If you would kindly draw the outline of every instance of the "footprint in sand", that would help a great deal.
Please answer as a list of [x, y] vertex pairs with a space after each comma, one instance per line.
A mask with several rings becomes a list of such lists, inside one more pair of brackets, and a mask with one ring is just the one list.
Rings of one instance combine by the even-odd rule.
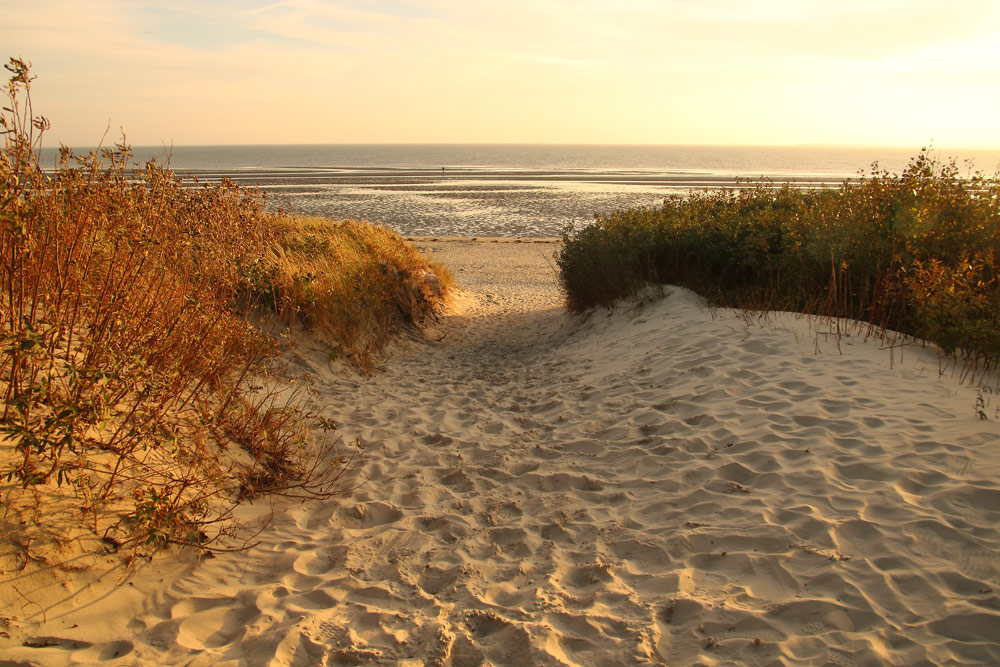
[[426, 593], [432, 596], [436, 596], [447, 589], [451, 589], [462, 573], [463, 569], [460, 565], [455, 565], [440, 567], [427, 564], [418, 581], [418, 586]]
[[348, 553], [348, 546], [344, 544], [336, 544], [320, 550], [311, 550], [297, 557], [293, 564], [293, 568], [297, 573], [313, 576], [318, 576], [326, 574], [332, 570], [342, 566]]
[[245, 631], [248, 624], [260, 616], [259, 610], [253, 607], [231, 607], [235, 600], [219, 600], [216, 607], [191, 613], [179, 612], [182, 618], [176, 626], [176, 643], [189, 649], [198, 650], [221, 647], [239, 639]]
[[402, 511], [390, 504], [378, 502], [369, 502], [344, 509], [339, 512], [340, 519], [345, 528], [356, 529], [365, 529], [380, 526], [398, 521], [403, 515]]

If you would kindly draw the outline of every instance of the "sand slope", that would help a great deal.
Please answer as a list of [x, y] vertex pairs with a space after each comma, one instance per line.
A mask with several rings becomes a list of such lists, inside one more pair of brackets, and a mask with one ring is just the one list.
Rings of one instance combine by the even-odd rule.
[[78, 609], [50, 614], [45, 625], [18, 624], [1, 654], [13, 664], [414, 665], [828, 664], [839, 665], [1000, 664], [1000, 416], [987, 395], [986, 420], [976, 418], [976, 391], [939, 374], [936, 354], [913, 346], [892, 354], [854, 336], [835, 342], [816, 324], [783, 315], [749, 325], [731, 311], [708, 311], [692, 293], [670, 287], [662, 297], [569, 319], [561, 310], [549, 258], [553, 245], [425, 243], [452, 268], [467, 298], [423, 340], [408, 341], [371, 379], [334, 372], [321, 352], [303, 351], [299, 364], [316, 374], [316, 407], [366, 447], [365, 484], [348, 497], [329, 502], [283, 505], [256, 549], [203, 562], [163, 561], [144, 568], [129, 583]]

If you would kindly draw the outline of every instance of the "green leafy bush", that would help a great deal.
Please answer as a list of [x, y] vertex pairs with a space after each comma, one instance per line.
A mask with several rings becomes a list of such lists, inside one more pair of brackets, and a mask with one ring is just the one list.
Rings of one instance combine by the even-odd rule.
[[999, 353], [997, 324], [1000, 313], [996, 258], [1000, 252], [1000, 179], [976, 173], [963, 177], [954, 161], [938, 162], [926, 148], [898, 176], [873, 168], [870, 174], [831, 190], [802, 190], [761, 181], [738, 188], [668, 198], [661, 207], [637, 208], [598, 217], [594, 225], [566, 233], [558, 261], [569, 308], [578, 311], [594, 306], [607, 306], [651, 283], [671, 283], [691, 288], [719, 305], [761, 310], [788, 310], [853, 319], [934, 341], [948, 352], [958, 351], [974, 363], [994, 364]]

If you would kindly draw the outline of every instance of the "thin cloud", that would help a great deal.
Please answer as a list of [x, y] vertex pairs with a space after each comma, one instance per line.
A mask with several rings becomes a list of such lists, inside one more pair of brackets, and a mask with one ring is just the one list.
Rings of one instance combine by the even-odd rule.
[[932, 137], [1000, 144], [1000, 130], [987, 114], [961, 105], [995, 109], [1000, 98], [1000, 3], [970, 0], [959, 11], [928, 0], [760, 0], [509, 0], [500, 4], [449, 0], [260, 0], [184, 0], [167, 4], [150, 2], [38, 0], [31, 6], [6, 2], [4, 36], [9, 53], [35, 61], [37, 106], [53, 118], [54, 133], [70, 143], [91, 136], [109, 122], [126, 127], [138, 143], [318, 142], [357, 141], [554, 141], [651, 143], [807, 143], [817, 141], [925, 143]]

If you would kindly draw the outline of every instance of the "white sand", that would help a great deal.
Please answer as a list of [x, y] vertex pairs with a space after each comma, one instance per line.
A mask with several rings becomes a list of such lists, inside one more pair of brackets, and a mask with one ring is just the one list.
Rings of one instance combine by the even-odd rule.
[[987, 395], [986, 420], [976, 418], [977, 391], [939, 373], [936, 353], [914, 346], [892, 353], [858, 337], [834, 338], [816, 332], [824, 326], [785, 315], [749, 325], [731, 311], [709, 311], [689, 292], [671, 288], [661, 297], [571, 319], [561, 309], [549, 244], [421, 243], [447, 264], [469, 294], [424, 340], [405, 341], [373, 378], [334, 373], [321, 351], [303, 353], [302, 363], [316, 374], [317, 407], [365, 445], [367, 483], [348, 496], [327, 502], [285, 503], [255, 549], [193, 564], [189, 559], [164, 558], [140, 569], [129, 582], [91, 601], [50, 607], [45, 624], [31, 603], [10, 609], [0, 664], [348, 665], [833, 664], [837, 665], [1000, 664], [1000, 404]]

